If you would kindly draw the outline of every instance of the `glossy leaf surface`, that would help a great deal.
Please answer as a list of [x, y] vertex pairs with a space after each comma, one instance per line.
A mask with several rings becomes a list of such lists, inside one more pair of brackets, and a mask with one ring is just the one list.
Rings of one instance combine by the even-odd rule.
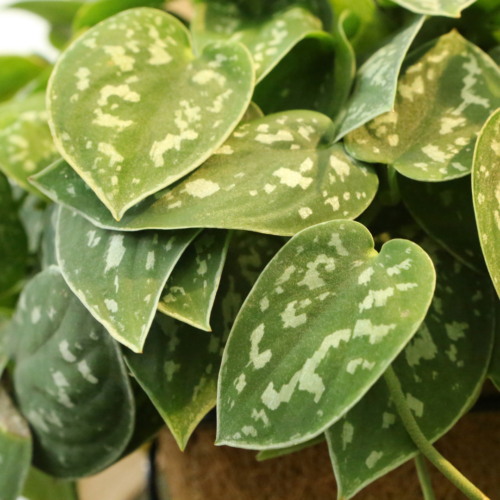
[[42, 471], [59, 478], [76, 478], [96, 473], [114, 462], [128, 443], [133, 430], [134, 416], [133, 398], [118, 345], [89, 313], [67, 286], [57, 267], [51, 267], [35, 277], [24, 289], [14, 319], [12, 333], [19, 340], [14, 377], [16, 395], [22, 412], [30, 423], [35, 438], [34, 465]]
[[304, 8], [296, 6], [291, 6], [257, 17], [249, 17], [237, 3], [211, 2], [197, 3], [195, 16], [191, 25], [191, 30], [199, 53], [207, 43], [225, 41], [237, 41], [243, 43], [249, 50], [252, 55], [255, 65], [257, 83], [263, 79], [296, 44], [308, 36], [327, 36], [321, 33], [322, 27], [321, 21], [309, 11]]
[[[409, 405], [420, 427], [428, 439], [433, 442], [447, 432], [470, 407], [475, 400], [485, 378], [488, 361], [491, 354], [494, 326], [493, 291], [488, 279], [463, 266], [450, 255], [429, 240], [423, 244], [433, 258], [437, 274], [436, 292], [430, 309], [424, 322], [406, 348], [393, 363], [393, 367], [402, 384]], [[350, 499], [365, 486], [416, 455], [418, 450], [409, 437], [397, 413], [384, 380], [380, 380], [346, 416], [327, 431], [331, 456], [339, 487], [338, 499]]]
[[0, 170], [13, 179], [24, 189], [34, 191], [27, 178], [43, 169], [55, 161], [59, 156], [53, 142], [47, 122], [48, 115], [45, 109], [45, 97], [42, 93], [38, 93], [20, 102], [14, 101], [5, 103], [0, 106]]
[[500, 243], [500, 143], [498, 139], [500, 131], [500, 112], [496, 111], [491, 117], [479, 135], [475, 151], [472, 178], [472, 186], [474, 207], [481, 246], [488, 269], [490, 275], [498, 295], [500, 296], [500, 254], [499, 249]]
[[22, 491], [23, 485], [29, 470], [32, 452], [32, 441], [28, 425], [22, 416], [14, 406], [5, 389], [0, 386], [0, 461], [1, 465], [0, 484], [0, 498], [3, 500], [16, 500]]
[[487, 55], [476, 46], [463, 38], [455, 30], [415, 52], [406, 62], [398, 83], [398, 93], [393, 111], [382, 115], [346, 136], [346, 148], [352, 155], [365, 161], [391, 164], [403, 175], [420, 181], [443, 181], [465, 176], [471, 171], [474, 146], [477, 134], [489, 116], [500, 104], [500, 70]]
[[162, 293], [158, 308], [163, 313], [202, 330], [211, 331], [210, 324], [210, 316], [219, 284], [226, 257], [231, 235], [229, 231], [213, 230], [205, 230], [195, 239], [182, 256], [171, 274]]
[[[57, 163], [33, 180], [34, 184], [51, 198], [76, 210], [101, 227], [131, 231], [143, 229], [169, 229], [193, 227], [210, 227], [245, 230], [284, 235], [292, 235], [309, 226], [329, 220], [355, 218], [367, 208], [375, 195], [379, 180], [371, 167], [355, 161], [346, 154], [341, 144], [328, 146], [327, 142], [333, 125], [330, 119], [318, 113], [303, 111], [293, 111], [242, 124], [234, 132], [229, 140], [201, 167], [177, 184], [148, 198], [127, 212], [120, 223], [116, 222], [77, 174], [64, 162]], [[66, 188], [69, 184], [73, 187], [70, 193]]]
[[431, 0], [433, 1], [425, 0], [393, 0], [398, 4], [406, 8], [412, 12], [434, 16], [460, 17], [461, 11], [476, 1], [477, 0]]
[[435, 275], [431, 260], [420, 247], [406, 240], [392, 240], [384, 245], [380, 254], [375, 251], [370, 233], [359, 223], [347, 221], [333, 221], [304, 230], [287, 243], [262, 274], [237, 318], [225, 349], [218, 391], [218, 443], [244, 448], [267, 449], [296, 445], [314, 438], [343, 416], [372, 386], [413, 335], [425, 316], [434, 291]]
[[117, 220], [131, 207], [147, 196], [171, 184], [197, 167], [221, 145], [241, 119], [250, 101], [254, 83], [253, 65], [247, 50], [240, 44], [214, 44], [207, 46], [199, 57], [195, 58], [191, 49], [189, 33], [181, 22], [172, 16], [156, 9], [140, 8], [124, 12], [89, 30], [69, 47], [58, 61], [49, 83], [48, 96], [51, 129], [58, 150], [93, 190]]
[[479, 272], [485, 272], [486, 270], [479, 240], [472, 201], [471, 180], [469, 176], [451, 181], [440, 183], [426, 183], [412, 180], [403, 176], [399, 175], [397, 181], [403, 201], [414, 218], [427, 233], [461, 262]]
[[351, 131], [361, 126], [376, 117], [393, 109], [396, 93], [398, 77], [404, 58], [413, 40], [424, 22], [424, 16], [416, 16], [409, 25], [393, 37], [390, 41], [371, 56], [359, 69], [353, 94], [349, 101], [346, 114], [336, 138], [341, 138]]
[[23, 278], [27, 265], [28, 250], [27, 243], [27, 237], [17, 213], [17, 208], [12, 196], [11, 188], [8, 181], [4, 175], [0, 172], [0, 280], [0, 298], [14, 286], [19, 280]]
[[110, 334], [121, 343], [136, 352], [141, 351], [155, 314], [160, 296], [168, 277], [182, 254], [197, 233], [197, 230], [177, 231], [149, 231], [130, 233], [124, 233], [97, 228], [88, 220], [69, 210], [62, 208], [59, 217], [57, 228], [56, 245], [58, 262], [66, 282], [93, 316], [104, 325]]
[[184, 449], [191, 434], [199, 422], [216, 405], [217, 391], [217, 379], [224, 346], [237, 313], [255, 281], [268, 262], [282, 245], [280, 239], [265, 235], [237, 232], [232, 239], [228, 252], [227, 262], [223, 272], [212, 315], [212, 333], [205, 332], [170, 317], [158, 314], [147, 340], [142, 354], [126, 353], [128, 365], [138, 381], [151, 398], [168, 425], [180, 448]]

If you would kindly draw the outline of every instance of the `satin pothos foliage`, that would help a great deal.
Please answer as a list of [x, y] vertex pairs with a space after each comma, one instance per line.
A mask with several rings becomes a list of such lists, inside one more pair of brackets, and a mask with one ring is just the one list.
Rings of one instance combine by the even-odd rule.
[[[216, 444], [260, 451], [258, 460], [273, 459], [327, 441], [339, 500], [354, 498], [370, 483], [422, 452], [433, 461], [432, 443], [448, 431], [473, 405], [487, 376], [500, 388], [500, 67], [500, 3], [495, 0], [351, 0], [186, 0], [181, 15], [178, 2], [151, 0], [45, 1], [16, 3], [51, 23], [50, 40], [61, 52], [54, 65], [34, 55], [0, 57], [0, 500], [78, 498], [74, 481], [105, 469], [152, 438], [166, 425], [182, 450], [210, 411], [217, 426]], [[472, 499], [480, 498], [472, 485], [465, 493]]]

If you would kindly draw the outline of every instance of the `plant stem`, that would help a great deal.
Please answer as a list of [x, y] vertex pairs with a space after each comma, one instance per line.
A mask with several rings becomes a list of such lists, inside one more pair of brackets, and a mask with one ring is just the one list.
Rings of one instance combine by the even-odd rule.
[[408, 433], [422, 454], [456, 486], [459, 490], [471, 500], [490, 500], [483, 493], [466, 478], [449, 462], [431, 445], [419, 427], [408, 405], [399, 380], [396, 375], [392, 367], [389, 367], [384, 375], [385, 379], [398, 412]]
[[420, 453], [415, 459], [415, 463], [424, 499], [425, 500], [435, 500], [435, 497], [427, 465], [425, 457]]

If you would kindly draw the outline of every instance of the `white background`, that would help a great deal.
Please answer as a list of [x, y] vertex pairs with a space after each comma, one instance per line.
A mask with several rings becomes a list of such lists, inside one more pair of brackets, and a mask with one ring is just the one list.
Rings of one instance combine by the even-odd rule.
[[8, 9], [7, 6], [16, 0], [0, 0], [0, 54], [15, 54], [28, 55], [35, 54], [40, 55], [51, 61], [55, 60], [58, 53], [56, 49], [52, 47], [48, 40], [49, 24], [41, 17], [19, 9]]

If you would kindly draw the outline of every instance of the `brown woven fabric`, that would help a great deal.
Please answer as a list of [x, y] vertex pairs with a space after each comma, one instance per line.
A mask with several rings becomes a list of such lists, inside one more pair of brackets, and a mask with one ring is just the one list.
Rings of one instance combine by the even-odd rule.
[[[255, 452], [225, 447], [214, 447], [215, 429], [206, 425], [198, 428], [184, 453], [180, 452], [171, 435], [166, 431], [162, 433], [159, 457], [159, 465], [165, 474], [174, 500], [336, 500], [335, 481], [325, 443], [291, 455], [260, 463], [255, 461]], [[464, 418], [436, 445], [442, 453], [492, 500], [500, 500], [500, 414], [470, 414]], [[356, 500], [423, 500], [413, 462], [409, 462], [386, 476], [373, 483], [356, 496]], [[431, 469], [437, 500], [464, 500], [465, 496], [459, 492], [437, 471]]]

